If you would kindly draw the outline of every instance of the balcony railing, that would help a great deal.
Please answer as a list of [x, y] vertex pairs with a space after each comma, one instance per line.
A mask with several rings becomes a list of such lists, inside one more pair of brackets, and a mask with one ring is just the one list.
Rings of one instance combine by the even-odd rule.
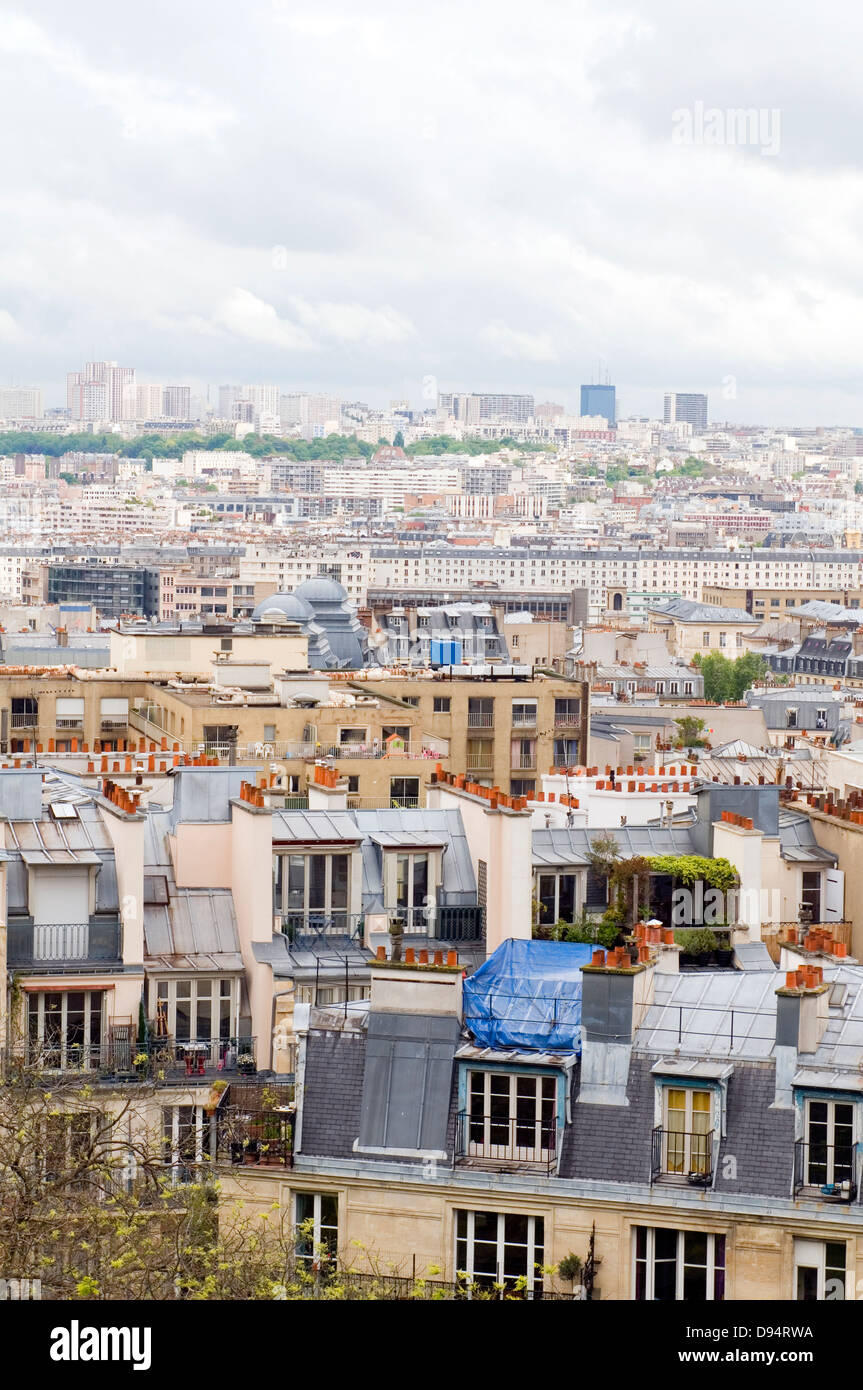
[[692, 1132], [656, 1127], [652, 1133], [651, 1181], [664, 1181], [689, 1184], [694, 1186], [711, 1187], [713, 1182], [713, 1147], [714, 1131]]
[[19, 968], [58, 968], [80, 966], [81, 962], [107, 965], [120, 963], [122, 959], [122, 929], [118, 921], [73, 924], [63, 923], [33, 924], [9, 920], [7, 931], [8, 965]]
[[558, 1125], [556, 1120], [515, 1116], [503, 1117], [463, 1111], [457, 1114], [456, 1159], [467, 1162], [472, 1160], [505, 1166], [514, 1164], [528, 1165], [552, 1174], [556, 1167], [558, 1147]]
[[55, 725], [58, 730], [71, 729], [83, 729], [84, 715], [78, 716], [58, 716], [55, 720]]
[[128, 716], [120, 715], [114, 716], [104, 716], [101, 718], [100, 725], [102, 731], [110, 731], [128, 728]]
[[433, 933], [436, 939], [447, 941], [479, 941], [485, 934], [485, 907], [478, 905], [466, 906], [438, 906], [434, 912]]
[[834, 1145], [813, 1141], [798, 1140], [795, 1144], [794, 1157], [794, 1197], [802, 1191], [807, 1191], [809, 1195], [817, 1195], [826, 1201], [841, 1203], [855, 1202], [858, 1194], [857, 1179], [857, 1146], [854, 1142]]
[[38, 723], [38, 711], [32, 711], [30, 712], [20, 713], [12, 712], [10, 715], [10, 729], [33, 729], [37, 727]]
[[294, 1111], [292, 1105], [264, 1111], [230, 1112], [223, 1119], [219, 1129], [218, 1158], [236, 1165], [283, 1168], [293, 1166]]
[[493, 771], [493, 749], [490, 747], [488, 752], [483, 751], [479, 752], [468, 753], [466, 761], [468, 770], [473, 771]]
[[554, 718], [554, 727], [578, 727], [581, 722], [581, 715], [577, 713], [563, 714], [565, 713], [555, 713]]
[[525, 771], [536, 770], [537, 764], [537, 758], [535, 753], [522, 753], [513, 753], [511, 760], [511, 767], [516, 770]]
[[512, 728], [535, 728], [537, 724], [537, 719], [536, 710], [528, 714], [513, 714], [512, 719]]
[[275, 910], [280, 916], [282, 932], [292, 941], [315, 940], [332, 937], [341, 938], [362, 939], [365, 914], [336, 910]]
[[148, 1062], [135, 1065], [135, 1069], [142, 1078], [156, 1082], [174, 1082], [193, 1077], [254, 1074], [257, 1069], [256, 1037], [238, 1035], [227, 1038], [180, 1039], [169, 1036], [156, 1036], [151, 1034], [144, 1049], [137, 1052], [136, 1057], [146, 1053]]
[[468, 728], [494, 728], [494, 718], [493, 713], [473, 712], [468, 712], [467, 721]]

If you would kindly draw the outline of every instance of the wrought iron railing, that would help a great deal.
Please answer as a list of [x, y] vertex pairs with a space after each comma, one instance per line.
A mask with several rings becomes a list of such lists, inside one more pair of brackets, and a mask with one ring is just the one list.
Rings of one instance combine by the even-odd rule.
[[794, 1149], [794, 1197], [804, 1189], [829, 1201], [840, 1203], [854, 1202], [858, 1197], [857, 1174], [857, 1145], [852, 1142], [831, 1145], [817, 1141], [797, 1140]]
[[364, 922], [364, 914], [337, 910], [312, 910], [302, 911], [282, 910], [280, 914], [282, 932], [292, 940], [330, 938], [362, 938]]
[[20, 968], [85, 963], [115, 964], [122, 961], [122, 928], [118, 921], [79, 923], [20, 923], [10, 919], [7, 929], [7, 952], [9, 965]]
[[[166, 1081], [198, 1076], [207, 1076], [214, 1072], [220, 1075], [253, 1075], [257, 1069], [256, 1037], [237, 1035], [232, 1037], [184, 1039], [168, 1036], [150, 1035], [144, 1048], [139, 1048], [133, 1059], [133, 1065], [143, 1080]], [[147, 1060], [138, 1062], [137, 1058], [145, 1056]]]
[[710, 1187], [713, 1182], [714, 1160], [713, 1146], [714, 1134], [712, 1130], [701, 1132], [674, 1130], [659, 1126], [652, 1131], [651, 1180], [665, 1179], [688, 1183], [694, 1186]]
[[514, 1163], [532, 1165], [551, 1174], [557, 1166], [559, 1129], [556, 1119], [545, 1119], [540, 1117], [494, 1116], [476, 1112], [462, 1111], [457, 1114], [456, 1147], [456, 1159], [468, 1161], [474, 1159], [508, 1165]]

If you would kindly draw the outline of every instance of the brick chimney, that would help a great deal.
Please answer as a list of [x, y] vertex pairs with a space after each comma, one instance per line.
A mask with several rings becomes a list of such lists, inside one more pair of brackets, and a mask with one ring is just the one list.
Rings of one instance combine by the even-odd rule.
[[582, 1045], [580, 1103], [628, 1106], [626, 1091], [632, 1045], [636, 1031], [653, 1001], [654, 975], [657, 957], [647, 944], [639, 946], [639, 961], [633, 965], [627, 948], [617, 948], [606, 953], [599, 949], [594, 951], [591, 963], [582, 967]]
[[775, 1059], [776, 1073], [774, 1105], [779, 1108], [791, 1108], [793, 1104], [792, 1079], [805, 1055], [814, 1053], [819, 1045], [828, 1020], [829, 985], [823, 981], [823, 970], [820, 966], [804, 964], [800, 968], [786, 971], [784, 984], [777, 988], [776, 1035]]

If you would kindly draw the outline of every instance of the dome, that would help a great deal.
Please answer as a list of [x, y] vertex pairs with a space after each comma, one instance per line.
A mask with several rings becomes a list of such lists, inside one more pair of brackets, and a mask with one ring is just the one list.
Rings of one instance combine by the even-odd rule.
[[253, 621], [290, 621], [303, 623], [313, 616], [313, 611], [309, 603], [297, 593], [276, 593], [262, 600], [256, 606], [251, 615]]
[[347, 597], [347, 591], [336, 581], [324, 575], [319, 575], [300, 584], [294, 592], [294, 597], [300, 597], [309, 603], [342, 603]]

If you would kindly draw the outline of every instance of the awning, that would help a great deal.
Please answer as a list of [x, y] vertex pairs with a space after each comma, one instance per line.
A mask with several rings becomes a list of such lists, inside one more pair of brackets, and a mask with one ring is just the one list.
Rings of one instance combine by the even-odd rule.
[[675, 1077], [720, 1081], [731, 1075], [733, 1068], [731, 1064], [701, 1060], [662, 1059], [651, 1068], [651, 1074]]
[[101, 857], [91, 850], [66, 850], [54, 849], [26, 850], [20, 851], [22, 861], [29, 867], [100, 866], [102, 862]]

